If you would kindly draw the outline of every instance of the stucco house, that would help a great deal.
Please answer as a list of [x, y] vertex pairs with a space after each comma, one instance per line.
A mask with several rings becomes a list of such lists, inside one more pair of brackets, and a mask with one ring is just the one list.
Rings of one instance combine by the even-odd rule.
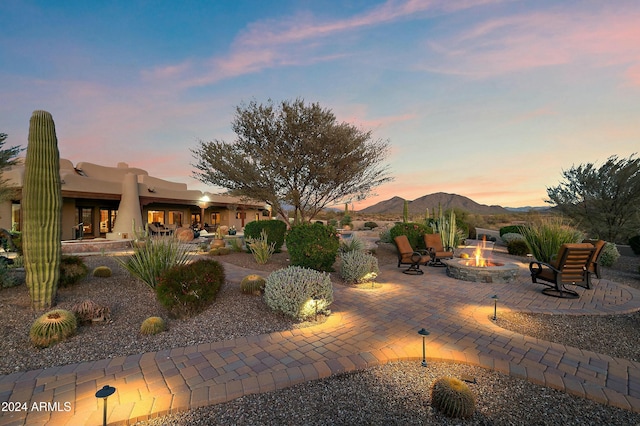
[[[60, 159], [60, 173], [63, 202], [62, 211], [62, 240], [72, 240], [83, 234], [83, 238], [131, 239], [134, 233], [143, 229], [146, 224], [161, 224], [167, 227], [228, 225], [241, 229], [248, 221], [270, 219], [270, 210], [264, 203], [249, 201], [234, 197], [188, 189], [186, 184], [172, 182], [150, 176], [147, 171], [120, 163], [114, 168], [81, 161], [75, 165], [70, 160]], [[19, 164], [3, 170], [2, 177], [17, 189], [14, 199], [0, 203], [0, 228], [19, 231], [21, 226], [21, 209], [20, 204], [24, 173], [24, 166], [22, 160]]]

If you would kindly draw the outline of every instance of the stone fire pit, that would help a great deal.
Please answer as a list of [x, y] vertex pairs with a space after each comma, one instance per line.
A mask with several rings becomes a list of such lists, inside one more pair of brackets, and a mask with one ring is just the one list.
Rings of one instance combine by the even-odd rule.
[[517, 277], [519, 273], [519, 266], [513, 263], [504, 263], [492, 262], [491, 266], [483, 267], [479, 267], [472, 265], [473, 261], [469, 259], [454, 258], [454, 259], [443, 260], [446, 266], [446, 271], [448, 276], [461, 280], [473, 282], [498, 283], [506, 283], [513, 282]]

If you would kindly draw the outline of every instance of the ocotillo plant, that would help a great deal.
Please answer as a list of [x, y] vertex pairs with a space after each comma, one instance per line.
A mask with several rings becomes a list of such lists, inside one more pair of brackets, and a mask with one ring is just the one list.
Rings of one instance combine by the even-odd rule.
[[23, 243], [23, 251], [27, 285], [30, 295], [32, 309], [43, 310], [52, 306], [55, 300], [60, 271], [61, 245], [61, 209], [62, 203], [58, 148], [54, 122], [51, 114], [45, 111], [34, 111], [30, 120], [22, 197], [22, 208], [24, 220]]

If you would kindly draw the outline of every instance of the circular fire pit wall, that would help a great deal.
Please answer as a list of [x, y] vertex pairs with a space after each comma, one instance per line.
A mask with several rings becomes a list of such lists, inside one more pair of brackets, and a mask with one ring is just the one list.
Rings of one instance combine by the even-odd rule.
[[473, 282], [498, 283], [508, 283], [514, 281], [518, 275], [519, 271], [519, 267], [515, 264], [511, 263], [501, 264], [503, 263], [493, 263], [492, 266], [484, 267], [479, 267], [471, 265], [467, 265], [469, 259], [449, 259], [442, 262], [446, 264], [446, 271], [448, 276], [461, 280]]

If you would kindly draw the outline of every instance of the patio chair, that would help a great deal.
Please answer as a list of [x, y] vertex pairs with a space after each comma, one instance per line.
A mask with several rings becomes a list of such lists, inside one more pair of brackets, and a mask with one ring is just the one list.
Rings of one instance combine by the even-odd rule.
[[[598, 279], [602, 279], [602, 271], [600, 263], [600, 259], [607, 241], [602, 240], [584, 240], [583, 243], [589, 243], [593, 245], [596, 249], [591, 262], [588, 269], [590, 273], [594, 274]], [[591, 287], [585, 287], [588, 289]]]
[[454, 257], [454, 252], [452, 247], [444, 248], [441, 237], [439, 233], [433, 234], [424, 234], [424, 242], [431, 259], [428, 266], [446, 266], [442, 261], [442, 259], [450, 259]]
[[426, 265], [430, 260], [430, 256], [424, 251], [414, 251], [406, 235], [400, 235], [394, 238], [394, 239], [398, 253], [398, 268], [402, 265], [411, 265], [408, 269], [404, 270], [402, 273], [416, 275], [422, 275], [423, 271], [420, 269], [420, 265]]
[[562, 298], [578, 298], [579, 294], [576, 291], [566, 288], [567, 284], [581, 286], [588, 289], [590, 288], [590, 276], [589, 267], [596, 249], [591, 243], [574, 243], [572, 244], [563, 244], [560, 249], [554, 261], [547, 263], [536, 261], [531, 262], [529, 266], [533, 283], [538, 283], [538, 280], [547, 281], [539, 283], [550, 287], [542, 290], [543, 294], [550, 296]]

